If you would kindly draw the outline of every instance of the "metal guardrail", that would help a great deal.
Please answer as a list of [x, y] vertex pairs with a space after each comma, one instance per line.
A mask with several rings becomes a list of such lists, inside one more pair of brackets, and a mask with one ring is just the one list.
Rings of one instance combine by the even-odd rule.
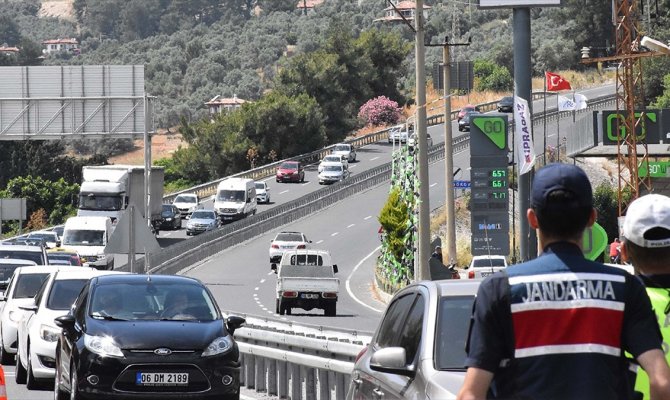
[[332, 399], [343, 400], [348, 389], [350, 375], [353, 369], [355, 357], [371, 340], [371, 333], [313, 326], [247, 317], [247, 324], [235, 332], [235, 338], [241, 353], [242, 367], [240, 377], [241, 385], [269, 395], [296, 400], [328, 400]]

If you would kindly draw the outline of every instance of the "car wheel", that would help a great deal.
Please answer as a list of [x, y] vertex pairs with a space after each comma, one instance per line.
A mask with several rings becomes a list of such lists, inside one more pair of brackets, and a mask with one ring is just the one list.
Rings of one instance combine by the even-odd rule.
[[280, 300], [277, 300], [278, 304], [278, 314], [280, 315], [284, 315], [286, 310], [285, 306], [284, 306]]
[[27, 353], [27, 367], [26, 388], [30, 390], [38, 389], [40, 385], [40, 383], [35, 377], [32, 368], [32, 366], [30, 354], [30, 349], [28, 346]]
[[336, 303], [332, 303], [334, 304], [329, 304], [325, 307], [324, 311], [324, 315], [327, 316], [336, 316]]
[[276, 299], [276, 314], [280, 314], [281, 316], [280, 311], [280, 303], [279, 299]]
[[300, 181], [301, 183], [304, 182], [304, 174], [303, 174]]
[[62, 388], [61, 382], [62, 374], [60, 363], [60, 348], [57, 346], [55, 354], [55, 367], [54, 390], [54, 400], [66, 400], [67, 394]]
[[[4, 350], [4, 343], [0, 338], [0, 364], [5, 365], [9, 365], [13, 362], [12, 355]], [[0, 334], [1, 336], [1, 331]]]
[[20, 353], [18, 347], [17, 349], [16, 359], [15, 378], [15, 382], [18, 384], [25, 384], [26, 382], [26, 370], [23, 366], [20, 357]]

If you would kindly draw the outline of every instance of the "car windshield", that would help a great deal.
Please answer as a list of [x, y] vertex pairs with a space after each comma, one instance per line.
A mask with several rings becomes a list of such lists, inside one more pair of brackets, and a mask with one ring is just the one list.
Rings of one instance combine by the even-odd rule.
[[348, 145], [338, 145], [334, 147], [334, 151], [341, 151], [345, 152], [350, 151], [350, 146]]
[[465, 370], [465, 365], [466, 353], [465, 348], [474, 300], [474, 296], [446, 296], [441, 298], [438, 308], [438, 317], [436, 335], [435, 337], [436, 369], [441, 370]]
[[68, 279], [66, 280], [55, 280], [51, 288], [47, 301], [46, 308], [53, 310], [69, 310], [72, 305], [84, 286], [88, 281], [88, 279]]
[[328, 165], [324, 167], [325, 172], [326, 171], [334, 171], [341, 172], [342, 170], [342, 166], [340, 165]]
[[296, 242], [304, 242], [303, 237], [301, 234], [297, 233], [279, 233], [275, 239], [275, 241]]
[[25, 264], [0, 264], [0, 281], [5, 281], [9, 280], [16, 269], [20, 266], [27, 265]]
[[163, 205], [162, 210], [162, 211], [164, 214], [167, 213], [169, 214], [170, 213], [173, 211], [171, 206], [169, 205]]
[[60, 253], [61, 254], [54, 254], [50, 253], [49, 252], [48, 257], [49, 264], [75, 265], [78, 265], [73, 255]]
[[286, 162], [281, 164], [280, 169], [286, 169], [293, 170], [298, 169], [298, 165], [296, 163], [290, 162]]
[[217, 196], [217, 201], [240, 202], [245, 202], [245, 191], [235, 190], [220, 190]]
[[13, 295], [12, 297], [16, 299], [23, 298], [30, 298], [34, 297], [44, 282], [47, 278], [49, 274], [47, 273], [32, 273], [30, 274], [22, 274], [18, 277]]
[[104, 243], [104, 236], [105, 232], [101, 230], [82, 230], [70, 229], [65, 231], [62, 243], [65, 245], [71, 245], [75, 246], [80, 245], [93, 245], [102, 246]]
[[215, 212], [207, 211], [196, 211], [192, 214], [191, 219], [215, 219], [216, 217], [214, 213]]
[[340, 156], [326, 156], [325, 158], [324, 156], [323, 162], [341, 162], [341, 160], [342, 160]]
[[86, 210], [111, 211], [123, 210], [123, 198], [119, 196], [108, 196], [88, 194], [83, 194], [79, 196], [79, 209]]
[[174, 200], [175, 203], [196, 203], [196, 199], [194, 196], [190, 196], [178, 195]]
[[125, 320], [145, 320], [154, 321], [158, 320], [201, 321], [211, 321], [220, 318], [214, 302], [205, 288], [198, 284], [187, 282], [149, 282], [143, 281], [135, 283], [112, 283], [99, 285], [92, 292], [88, 314], [92, 317], [98, 319]]
[[494, 267], [505, 266], [505, 261], [504, 259], [494, 258], [487, 258], [483, 259], [477, 259], [473, 260], [473, 266], [476, 267]]
[[0, 258], [6, 258], [27, 260], [35, 262], [36, 265], [44, 265], [43, 255], [41, 251], [32, 251], [18, 250], [4, 249], [4, 248], [0, 250]]
[[34, 238], [39, 238], [44, 240], [53, 242], [57, 241], [57, 238], [55, 233], [49, 233], [43, 232], [45, 233], [30, 233], [28, 237], [29, 239]]

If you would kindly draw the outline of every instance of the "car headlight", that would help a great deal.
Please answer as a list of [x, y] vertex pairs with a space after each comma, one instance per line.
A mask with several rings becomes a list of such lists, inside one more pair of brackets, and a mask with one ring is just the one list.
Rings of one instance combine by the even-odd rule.
[[120, 348], [116, 345], [111, 337], [105, 336], [94, 336], [86, 334], [84, 336], [84, 343], [86, 348], [90, 351], [101, 356], [124, 357], [124, 356]]
[[9, 319], [13, 322], [19, 322], [23, 314], [23, 312], [21, 311], [17, 311], [11, 310], [8, 315]]
[[47, 325], [41, 325], [40, 328], [40, 337], [44, 340], [48, 342], [54, 342], [58, 341], [61, 331], [60, 329]]
[[293, 171], [292, 173], [293, 175], [297, 175], [298, 173], [298, 171]]
[[166, 221], [172, 221], [172, 218], [170, 217], [165, 218]]
[[232, 340], [229, 335], [228, 336], [220, 337], [216, 338], [213, 342], [209, 344], [202, 354], [203, 357], [216, 355], [225, 353], [231, 350], [233, 346]]
[[190, 213], [191, 212], [192, 212], [196, 210], [198, 208], [195, 206], [193, 206], [188, 209]]

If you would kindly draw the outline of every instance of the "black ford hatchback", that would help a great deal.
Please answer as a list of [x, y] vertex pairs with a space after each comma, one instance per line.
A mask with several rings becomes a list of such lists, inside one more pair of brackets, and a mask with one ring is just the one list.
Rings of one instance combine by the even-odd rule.
[[55, 399], [207, 399], [239, 399], [239, 352], [231, 334], [244, 323], [244, 319], [236, 316], [223, 317], [208, 289], [198, 280], [181, 276], [124, 274], [101, 276], [91, 279], [81, 292], [68, 315], [57, 318], [56, 322], [62, 329], [56, 351]]

